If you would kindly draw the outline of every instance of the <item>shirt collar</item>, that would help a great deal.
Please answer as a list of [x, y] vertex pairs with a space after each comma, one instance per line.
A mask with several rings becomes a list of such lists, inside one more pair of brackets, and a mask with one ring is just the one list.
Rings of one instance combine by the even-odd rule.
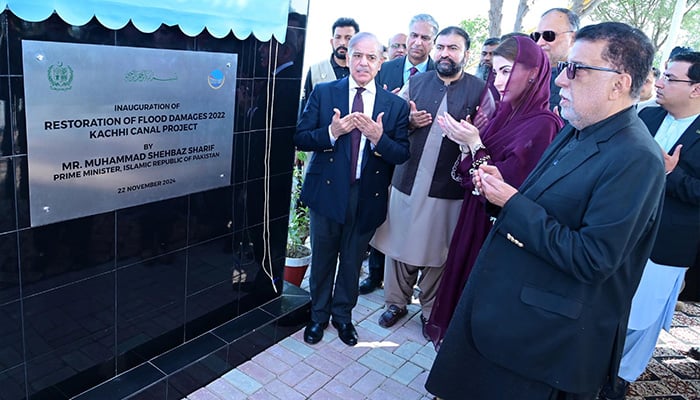
[[427, 69], [427, 65], [429, 60], [429, 56], [424, 62], [417, 64], [419, 65], [412, 65], [407, 56], [406, 56], [404, 64], [404, 71], [409, 71], [411, 67], [415, 67], [418, 71], [419, 72], [425, 72]]
[[674, 121], [683, 124], [683, 123], [687, 123], [689, 124], [693, 122], [694, 120], [700, 116], [700, 114], [697, 114], [689, 116], [685, 118], [677, 119], [673, 117], [670, 113], [667, 113], [666, 117], [665, 118], [671, 120], [669, 121]]
[[[374, 79], [372, 79], [364, 88], [366, 91], [372, 94], [376, 94], [376, 84]], [[350, 90], [353, 90], [359, 86], [361, 86], [351, 77], [353, 76], [348, 76]]]

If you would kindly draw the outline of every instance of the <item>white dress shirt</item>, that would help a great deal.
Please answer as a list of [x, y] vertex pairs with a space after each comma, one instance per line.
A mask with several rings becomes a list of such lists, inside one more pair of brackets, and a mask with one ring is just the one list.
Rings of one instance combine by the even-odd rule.
[[[364, 87], [365, 91], [361, 93], [363, 104], [363, 113], [371, 118], [372, 118], [376, 94], [376, 85], [374, 79], [373, 79]], [[367, 138], [363, 135], [361, 136], [360, 149], [358, 155], [357, 167], [355, 173], [356, 179], [360, 179], [363, 156], [363, 151], [364, 147], [367, 142]], [[360, 85], [355, 82], [353, 78], [349, 75], [349, 89], [348, 96], [350, 109], [351, 109], [357, 89]], [[335, 145], [336, 139], [331, 132], [330, 125], [328, 129], [330, 140], [332, 145]], [[340, 118], [344, 117], [342, 114]]]

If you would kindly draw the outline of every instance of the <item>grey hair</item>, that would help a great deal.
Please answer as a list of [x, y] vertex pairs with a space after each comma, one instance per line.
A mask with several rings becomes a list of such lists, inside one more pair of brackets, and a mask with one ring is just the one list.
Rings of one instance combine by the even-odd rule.
[[432, 37], [435, 38], [439, 30], [439, 25], [435, 19], [431, 15], [427, 14], [419, 14], [414, 16], [411, 20], [409, 24], [409, 32], [413, 25], [417, 22], [426, 22], [431, 26], [432, 30]]
[[570, 28], [573, 31], [577, 31], [580, 26], [580, 19], [578, 15], [569, 9], [565, 8], [553, 8], [544, 12], [541, 17], [543, 17], [553, 12], [557, 12], [563, 14], [567, 17]]
[[348, 44], [348, 54], [352, 53], [355, 46], [361, 41], [369, 40], [373, 41], [378, 55], [381, 55], [383, 51], [383, 44], [379, 40], [376, 35], [369, 32], [359, 32], [353, 36], [350, 40]]

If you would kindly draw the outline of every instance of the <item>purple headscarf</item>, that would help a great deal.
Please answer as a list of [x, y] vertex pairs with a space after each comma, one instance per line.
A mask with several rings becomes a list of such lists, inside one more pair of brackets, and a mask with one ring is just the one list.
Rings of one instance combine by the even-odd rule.
[[527, 36], [516, 36], [511, 38], [517, 42], [518, 52], [512, 68], [509, 80], [505, 87], [506, 93], [513, 81], [523, 81], [528, 79], [528, 75], [533, 68], [538, 69], [533, 81], [518, 98], [516, 104], [501, 100], [498, 104], [497, 110], [483, 129], [482, 138], [487, 137], [491, 133], [499, 130], [507, 123], [527, 118], [535, 114], [544, 113], [549, 114], [550, 81], [551, 71], [548, 58], [539, 46]]

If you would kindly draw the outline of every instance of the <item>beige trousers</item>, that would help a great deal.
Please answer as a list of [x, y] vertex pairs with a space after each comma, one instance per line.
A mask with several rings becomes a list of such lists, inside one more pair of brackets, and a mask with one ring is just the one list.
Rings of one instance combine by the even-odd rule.
[[384, 291], [386, 308], [393, 305], [403, 308], [410, 304], [414, 289], [417, 283], [419, 291], [418, 299], [421, 305], [423, 317], [428, 319], [432, 309], [442, 274], [444, 269], [444, 265], [439, 267], [421, 267], [403, 263], [387, 256], [385, 259], [384, 280]]

